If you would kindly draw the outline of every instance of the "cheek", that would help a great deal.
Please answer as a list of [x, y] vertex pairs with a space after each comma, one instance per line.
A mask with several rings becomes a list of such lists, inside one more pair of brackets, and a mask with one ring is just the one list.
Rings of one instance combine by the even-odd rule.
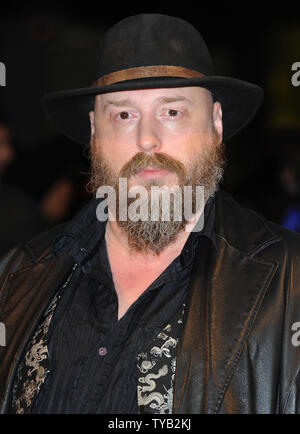
[[197, 115], [188, 116], [180, 122], [176, 122], [168, 124], [164, 130], [164, 138], [165, 143], [173, 143], [173, 148], [179, 151], [181, 149], [185, 149], [188, 151], [193, 149], [199, 147], [199, 143], [205, 143], [211, 135], [211, 123], [207, 117], [202, 113], [197, 113]]
[[126, 125], [126, 123], [121, 127], [118, 122], [113, 122], [108, 118], [104, 118], [100, 120], [95, 124], [95, 137], [99, 143], [109, 143], [113, 145], [117, 145], [128, 146], [134, 142], [135, 134], [135, 129], [133, 123]]
[[107, 138], [100, 135], [97, 140], [96, 148], [98, 149], [99, 158], [104, 158], [115, 172], [119, 172], [124, 165], [126, 163], [136, 154], [136, 150], [127, 143], [127, 141], [124, 143], [119, 140], [114, 140], [114, 137]]
[[108, 114], [99, 119], [95, 126], [95, 135], [99, 137], [102, 141], [103, 140], [107, 139], [114, 142], [124, 142], [129, 137], [134, 136], [136, 127], [136, 122], [127, 122], [129, 123], [114, 120]]
[[198, 154], [205, 145], [208, 139], [208, 135], [200, 134], [196, 132], [191, 132], [189, 131], [184, 133], [178, 134], [174, 134], [173, 136], [169, 136], [166, 142], [165, 141], [164, 151], [171, 156], [183, 162], [186, 162], [191, 160], [195, 154]]

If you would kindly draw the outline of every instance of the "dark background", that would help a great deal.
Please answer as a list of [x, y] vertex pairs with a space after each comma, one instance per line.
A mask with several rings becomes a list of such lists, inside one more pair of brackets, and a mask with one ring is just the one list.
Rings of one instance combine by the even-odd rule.
[[[9, 199], [13, 204], [11, 214], [6, 215], [6, 202], [0, 201], [0, 243], [2, 226], [16, 233], [15, 240], [8, 240], [8, 244], [14, 244], [51, 225], [69, 218], [92, 196], [85, 190], [88, 178], [89, 162], [82, 148], [64, 137], [44, 116], [41, 110], [40, 101], [43, 94], [53, 91], [88, 86], [92, 81], [96, 48], [103, 33], [112, 25], [123, 18], [137, 13], [154, 12], [183, 17], [199, 29], [207, 43], [218, 75], [228, 75], [256, 83], [264, 89], [265, 96], [263, 104], [253, 121], [241, 132], [226, 143], [227, 166], [222, 187], [241, 203], [261, 213], [270, 219], [296, 231], [300, 229], [300, 147], [300, 87], [293, 87], [291, 82], [293, 62], [300, 62], [300, 17], [298, 8], [294, 5], [275, 3], [263, 9], [262, 3], [245, 2], [237, 7], [228, 3], [210, 4], [203, 2], [191, 3], [165, 2], [166, 6], [157, 6], [152, 1], [150, 6], [138, 7], [129, 2], [85, 3], [71, 2], [22, 4], [13, 1], [0, 7], [0, 61], [6, 65], [6, 87], [0, 87], [0, 122], [6, 122], [12, 133], [12, 141], [16, 155], [2, 177], [2, 186], [17, 190], [40, 210], [49, 193], [53, 203], [62, 196], [66, 207], [55, 215], [45, 218], [32, 229], [26, 232], [26, 224], [20, 223], [20, 215], [25, 216], [28, 208], [25, 201], [21, 210], [18, 197]], [[19, 215], [18, 226], [23, 225], [23, 234], [7, 224], [12, 215]]]

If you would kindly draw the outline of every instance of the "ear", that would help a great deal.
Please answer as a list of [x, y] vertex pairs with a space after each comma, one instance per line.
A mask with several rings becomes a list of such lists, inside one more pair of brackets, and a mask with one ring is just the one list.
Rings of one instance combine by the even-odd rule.
[[213, 108], [213, 121], [216, 132], [217, 130], [218, 135], [222, 137], [223, 131], [222, 112], [222, 110], [220, 102], [218, 102], [218, 101], [214, 103]]
[[95, 124], [94, 111], [90, 111], [89, 114], [90, 120], [91, 132], [91, 136], [93, 136], [95, 132]]

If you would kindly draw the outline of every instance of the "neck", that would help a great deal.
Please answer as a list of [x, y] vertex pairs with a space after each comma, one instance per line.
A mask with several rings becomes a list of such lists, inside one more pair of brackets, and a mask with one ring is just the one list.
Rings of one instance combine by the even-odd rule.
[[149, 252], [134, 252], [130, 247], [126, 235], [116, 221], [109, 220], [106, 225], [106, 230], [105, 234], [108, 256], [112, 273], [119, 304], [118, 317], [120, 319], [130, 306], [161, 273], [165, 269], [170, 265], [177, 256], [179, 256], [190, 233], [185, 230], [179, 232], [175, 241], [158, 254]]

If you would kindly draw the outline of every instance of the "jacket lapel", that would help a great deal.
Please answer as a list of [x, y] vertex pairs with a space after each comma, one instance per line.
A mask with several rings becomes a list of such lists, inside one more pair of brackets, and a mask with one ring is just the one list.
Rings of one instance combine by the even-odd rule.
[[[270, 244], [279, 240], [269, 228], [262, 229], [260, 224], [256, 233], [248, 233], [249, 241], [247, 245], [242, 219], [237, 219], [241, 224], [243, 228], [231, 228], [236, 238], [240, 241], [237, 233], [241, 231], [244, 238], [244, 251], [232, 246], [231, 240], [225, 239], [225, 232], [230, 233], [229, 225], [224, 223], [222, 216], [225, 206], [219, 200], [217, 210], [216, 233], [216, 251], [205, 237], [201, 237], [191, 281], [183, 332], [178, 348], [173, 409], [173, 413], [217, 413], [221, 404], [245, 343], [251, 331], [258, 310], [270, 283], [277, 269], [277, 264], [255, 259], [255, 252]], [[238, 211], [231, 206], [231, 214]]]
[[[7, 345], [1, 355], [0, 378], [9, 378], [8, 382], [5, 386], [6, 391], [0, 412], [5, 412], [9, 403], [15, 372], [28, 340], [36, 327], [40, 319], [48, 304], [62, 282], [64, 282], [69, 275], [74, 261], [69, 257], [65, 255], [57, 259], [46, 255], [45, 253], [44, 257], [37, 258], [35, 263], [25, 266], [16, 272], [10, 275], [6, 284], [2, 289], [3, 295], [6, 301], [5, 308], [1, 310], [1, 320], [6, 324], [7, 336]], [[9, 368], [12, 364], [12, 360], [14, 360], [14, 371], [9, 374]], [[31, 288], [25, 294], [24, 287]], [[10, 287], [14, 287], [14, 291], [9, 291]], [[9, 314], [14, 311], [14, 315]]]

